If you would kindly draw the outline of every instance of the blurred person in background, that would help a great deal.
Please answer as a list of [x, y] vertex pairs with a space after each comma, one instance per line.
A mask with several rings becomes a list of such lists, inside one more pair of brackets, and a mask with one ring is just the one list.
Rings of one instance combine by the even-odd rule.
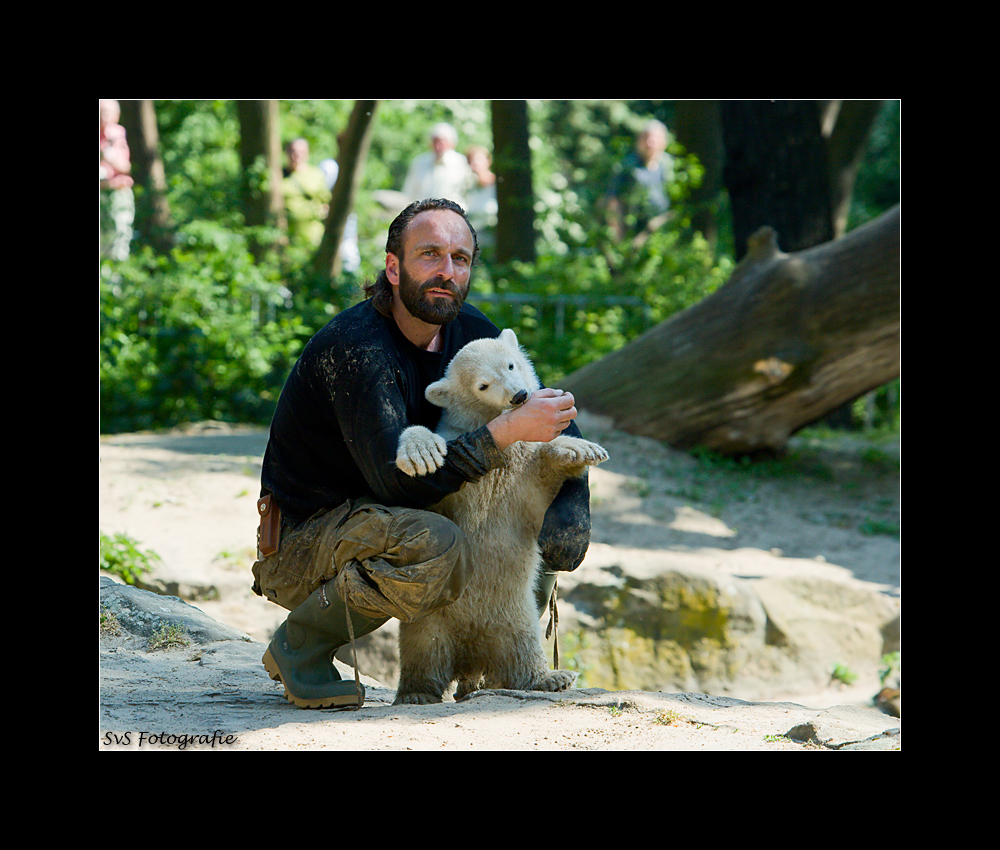
[[492, 243], [493, 229], [497, 223], [498, 208], [496, 190], [496, 176], [491, 169], [492, 162], [490, 154], [486, 147], [479, 145], [471, 145], [466, 152], [466, 157], [474, 177], [474, 182], [468, 193], [466, 210], [470, 220], [477, 231], [482, 247]]
[[619, 163], [614, 172], [606, 196], [606, 206], [609, 224], [618, 240], [632, 239], [637, 246], [668, 221], [670, 216], [669, 186], [673, 179], [673, 159], [666, 151], [670, 138], [666, 127], [661, 121], [651, 120], [644, 127], [637, 137], [635, 148]]
[[444, 198], [455, 202], [464, 208], [467, 204], [467, 193], [476, 182], [467, 158], [455, 149], [458, 141], [457, 131], [449, 123], [441, 122], [432, 127], [430, 133], [430, 150], [416, 157], [409, 169], [402, 191], [408, 202], [429, 198]]
[[317, 248], [322, 240], [331, 195], [326, 176], [322, 170], [309, 162], [309, 145], [305, 139], [297, 138], [287, 145], [288, 169], [283, 180], [282, 187], [288, 223], [289, 238], [293, 242], [303, 242]]
[[120, 107], [117, 100], [99, 100], [100, 148], [100, 239], [101, 255], [117, 260], [126, 260], [129, 255], [135, 212], [130, 156], [125, 129], [118, 123], [120, 118]]

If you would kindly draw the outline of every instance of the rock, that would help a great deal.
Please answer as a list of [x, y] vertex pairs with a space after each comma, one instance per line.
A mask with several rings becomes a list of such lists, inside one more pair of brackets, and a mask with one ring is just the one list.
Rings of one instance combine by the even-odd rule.
[[829, 686], [834, 667], [866, 673], [873, 682], [881, 656], [898, 644], [899, 601], [862, 582], [832, 577], [836, 572], [818, 573], [780, 556], [767, 556], [782, 564], [785, 574], [736, 576], [686, 564], [677, 554], [664, 553], [633, 559], [595, 547], [578, 571], [559, 577], [561, 655], [574, 658], [583, 686], [651, 691], [676, 690], [728, 694], [757, 699], [772, 699], [781, 694], [814, 692]]
[[[582, 630], [575, 633], [578, 644], [591, 643], [593, 651], [573, 650], [588, 668], [588, 683], [599, 688], [657, 690], [717, 690], [721, 683], [731, 683], [755, 646], [761, 644], [768, 623], [762, 604], [740, 583], [693, 571], [638, 571], [612, 564], [603, 575], [581, 573], [572, 589], [560, 597], [584, 614], [589, 623], [586, 636]], [[573, 635], [572, 619], [560, 614], [565, 630]]]
[[874, 699], [874, 703], [877, 708], [887, 714], [897, 717], [901, 717], [901, 711], [900, 688], [895, 688], [886, 687], [881, 689]]
[[850, 748], [855, 749], [900, 749], [900, 728], [883, 729], [875, 735], [871, 735], [872, 721], [872, 711], [852, 706], [836, 706], [819, 712], [815, 717], [794, 726], [785, 733], [789, 739], [820, 745], [832, 749]]
[[100, 612], [112, 614], [119, 625], [129, 634], [150, 638], [165, 625], [174, 626], [193, 642], [201, 644], [224, 640], [250, 640], [249, 636], [236, 629], [218, 622], [195, 607], [177, 597], [161, 595], [117, 582], [106, 576], [100, 576]]

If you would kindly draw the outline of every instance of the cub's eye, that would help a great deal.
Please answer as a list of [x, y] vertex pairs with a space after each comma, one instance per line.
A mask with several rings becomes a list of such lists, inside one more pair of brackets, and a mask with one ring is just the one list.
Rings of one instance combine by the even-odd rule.
[[479, 387], [479, 391], [485, 391], [489, 388], [489, 384], [487, 383], [482, 383]]
[[514, 364], [511, 362], [509, 365], [509, 370], [513, 370], [514, 368]]

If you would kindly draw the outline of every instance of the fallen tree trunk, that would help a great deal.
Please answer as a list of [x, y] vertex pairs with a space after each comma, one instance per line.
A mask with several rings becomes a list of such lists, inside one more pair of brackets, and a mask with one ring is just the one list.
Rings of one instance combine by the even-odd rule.
[[628, 432], [660, 439], [678, 448], [704, 447], [731, 455], [783, 449], [790, 435], [839, 407], [897, 377], [900, 369], [900, 209], [898, 205], [879, 218], [831, 242], [793, 254], [780, 253], [773, 230], [764, 227], [749, 240], [751, 250], [726, 284], [706, 299], [652, 329], [619, 350], [575, 372], [560, 384], [574, 394], [580, 408], [611, 417], [616, 426]]

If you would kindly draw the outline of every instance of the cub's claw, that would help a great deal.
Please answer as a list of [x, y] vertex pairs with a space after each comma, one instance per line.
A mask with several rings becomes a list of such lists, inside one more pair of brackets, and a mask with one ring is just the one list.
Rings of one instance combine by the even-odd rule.
[[558, 669], [556, 670], [548, 671], [543, 677], [532, 685], [530, 689], [533, 690], [555, 692], [566, 690], [572, 686], [577, 677], [577, 673], [572, 671]]
[[609, 455], [603, 447], [595, 443], [583, 439], [571, 437], [559, 437], [551, 442], [551, 448], [570, 463], [581, 463], [587, 465], [596, 465], [608, 460]]
[[443, 465], [447, 450], [447, 443], [443, 438], [422, 426], [411, 426], [401, 434], [397, 450], [396, 466], [409, 477], [421, 476], [433, 473]]

